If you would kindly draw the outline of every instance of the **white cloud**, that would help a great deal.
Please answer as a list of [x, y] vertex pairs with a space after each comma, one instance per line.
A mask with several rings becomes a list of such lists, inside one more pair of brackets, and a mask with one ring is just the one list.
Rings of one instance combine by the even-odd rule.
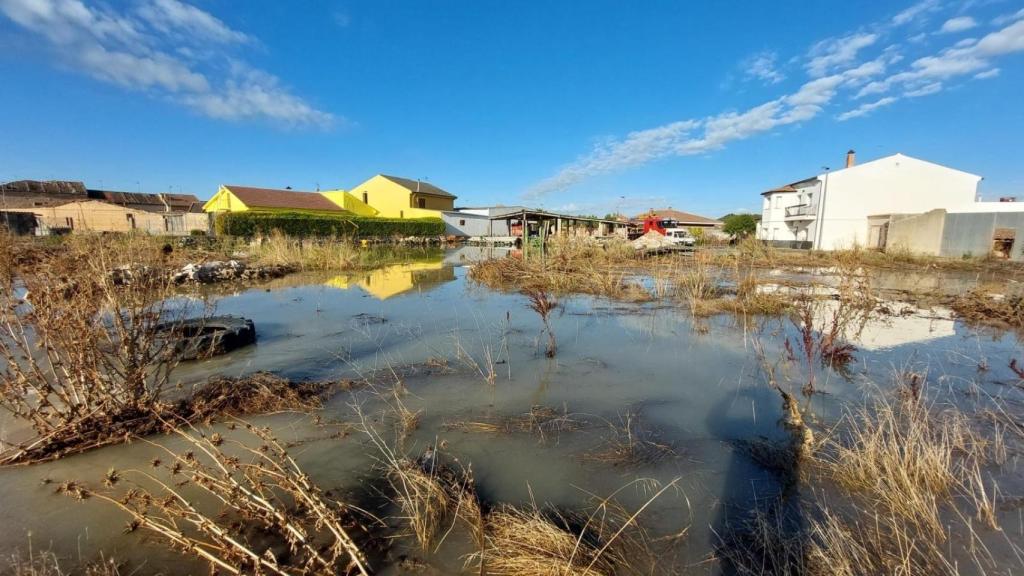
[[234, 30], [209, 13], [178, 0], [144, 0], [131, 12], [117, 13], [98, 3], [91, 5], [82, 0], [0, 0], [0, 12], [19, 26], [46, 39], [58, 59], [68, 67], [97, 79], [182, 104], [210, 117], [229, 119], [267, 119], [281, 124], [327, 126], [334, 120], [331, 114], [317, 110], [284, 88], [275, 76], [240, 65], [228, 52], [217, 52], [217, 46], [247, 44], [253, 40], [247, 35]]
[[731, 142], [743, 140], [779, 127], [799, 124], [816, 117], [835, 96], [838, 90], [871, 75], [884, 72], [884, 62], [872, 61], [843, 72], [811, 80], [792, 93], [740, 112], [725, 112], [701, 119], [690, 119], [632, 133], [620, 140], [606, 139], [594, 146], [592, 150], [562, 168], [554, 175], [532, 186], [525, 194], [526, 198], [535, 200], [547, 194], [568, 188], [591, 177], [645, 164], [655, 160], [669, 157], [697, 155], [720, 149]]
[[859, 51], [874, 44], [878, 40], [878, 35], [873, 33], [857, 33], [839, 38], [832, 38], [819, 42], [812, 47], [809, 53], [810, 60], [805, 64], [810, 76], [823, 76], [831, 70], [849, 64], [855, 60]]
[[877, 101], [864, 104], [855, 109], [843, 113], [837, 116], [837, 120], [842, 121], [864, 116], [878, 109], [892, 104], [899, 100], [895, 97], [884, 97]]
[[1003, 15], [993, 19], [992, 24], [996, 26], [1002, 26], [1008, 23], [1012, 22], [1016, 20], [1024, 19], [1024, 9], [1021, 9], [1014, 13]]
[[895, 74], [883, 80], [869, 83], [860, 90], [855, 97], [860, 98], [870, 95], [885, 93], [897, 86], [907, 90], [914, 90], [933, 82], [976, 73], [991, 68], [992, 59], [1012, 53], [1024, 51], [1024, 20], [1020, 20], [987, 35], [971, 45], [948, 48], [934, 55], [919, 58], [911, 63], [910, 69]]
[[775, 84], [780, 82], [785, 79], [785, 75], [778, 70], [776, 65], [777, 57], [777, 53], [767, 51], [756, 54], [744, 62], [743, 66], [747, 77], [758, 79], [770, 84]]
[[938, 11], [941, 7], [941, 3], [937, 0], [924, 0], [915, 4], [900, 12], [892, 18], [891, 23], [896, 26], [901, 26], [921, 18], [930, 12]]
[[217, 18], [210, 14], [194, 6], [175, 0], [147, 0], [137, 10], [140, 17], [155, 29], [166, 34], [178, 33], [185, 34], [201, 39], [221, 43], [245, 43], [250, 41], [248, 35], [230, 28]]
[[904, 92], [903, 96], [912, 98], [925, 96], [937, 93], [942, 90], [943, 86], [941, 82], [934, 82], [925, 85], [918, 88], [909, 90]]
[[940, 33], [955, 33], [971, 29], [977, 26], [977, 22], [970, 16], [953, 17], [945, 22], [940, 29]]
[[1001, 72], [999, 68], [994, 68], [975, 74], [974, 77], [976, 79], [989, 79], [997, 77]]

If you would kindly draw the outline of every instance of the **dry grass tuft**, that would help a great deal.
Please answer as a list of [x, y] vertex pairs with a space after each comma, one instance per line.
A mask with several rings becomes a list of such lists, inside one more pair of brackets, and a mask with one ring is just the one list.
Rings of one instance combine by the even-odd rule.
[[121, 566], [113, 560], [105, 558], [101, 553], [99, 561], [87, 563], [81, 570], [65, 570], [62, 566], [59, 558], [52, 551], [35, 551], [30, 544], [27, 555], [23, 556], [20, 551], [16, 551], [7, 558], [7, 568], [3, 573], [9, 576], [70, 576], [75, 573], [84, 576], [121, 576]]
[[445, 423], [445, 429], [479, 433], [498, 434], [529, 433], [537, 435], [541, 441], [546, 441], [549, 436], [580, 429], [586, 424], [570, 415], [564, 407], [562, 412], [547, 406], [535, 405], [528, 413], [509, 417], [503, 417], [478, 421], [451, 421]]
[[252, 259], [263, 265], [296, 266], [303, 270], [341, 270], [355, 268], [360, 262], [359, 251], [351, 240], [341, 239], [305, 239], [289, 237], [275, 230], [270, 236], [255, 242], [252, 247]]
[[635, 467], [654, 465], [668, 459], [676, 458], [678, 454], [671, 443], [662, 441], [656, 432], [643, 426], [639, 413], [630, 411], [622, 415], [618, 423], [609, 422], [610, 432], [601, 447], [583, 455], [584, 460], [606, 463], [616, 466]]
[[466, 566], [477, 565], [481, 574], [517, 576], [549, 576], [556, 575], [591, 576], [621, 574], [673, 574], [673, 569], [652, 548], [650, 539], [638, 522], [639, 517], [651, 503], [677, 484], [678, 479], [661, 487], [641, 506], [631, 514], [615, 502], [614, 496], [625, 489], [647, 481], [641, 479], [630, 483], [606, 498], [596, 499], [594, 509], [589, 515], [561, 512], [552, 508], [542, 509], [534, 504], [527, 507], [502, 505], [484, 517], [484, 546], [480, 551], [467, 557]]

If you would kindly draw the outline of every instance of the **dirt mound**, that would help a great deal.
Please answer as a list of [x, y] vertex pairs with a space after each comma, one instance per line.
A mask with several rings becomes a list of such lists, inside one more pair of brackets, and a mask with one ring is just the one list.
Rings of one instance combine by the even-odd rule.
[[673, 246], [673, 242], [667, 237], [652, 229], [642, 236], [636, 239], [631, 242], [632, 246], [637, 250], [641, 250], [658, 249]]

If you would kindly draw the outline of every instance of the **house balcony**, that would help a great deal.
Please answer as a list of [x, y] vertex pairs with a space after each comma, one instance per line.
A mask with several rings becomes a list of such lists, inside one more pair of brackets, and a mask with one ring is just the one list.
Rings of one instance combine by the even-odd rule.
[[802, 204], [800, 205], [792, 206], [785, 208], [785, 221], [791, 221], [811, 220], [816, 219], [817, 205], [812, 205]]

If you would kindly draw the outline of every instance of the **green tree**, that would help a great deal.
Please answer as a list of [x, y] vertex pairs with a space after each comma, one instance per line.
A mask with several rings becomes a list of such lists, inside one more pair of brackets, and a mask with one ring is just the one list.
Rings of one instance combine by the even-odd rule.
[[757, 226], [757, 221], [753, 215], [749, 214], [730, 214], [723, 219], [724, 222], [723, 231], [733, 237], [741, 238], [753, 234]]

